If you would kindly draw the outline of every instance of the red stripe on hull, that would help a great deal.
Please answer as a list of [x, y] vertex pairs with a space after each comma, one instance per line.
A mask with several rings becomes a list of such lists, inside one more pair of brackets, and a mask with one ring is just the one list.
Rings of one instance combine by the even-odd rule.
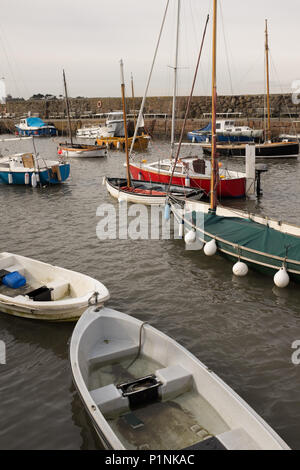
[[[242, 177], [243, 178], [225, 179], [220, 179], [220, 182], [218, 190], [218, 196], [221, 197], [237, 198], [245, 196], [246, 178]], [[130, 163], [130, 171], [133, 179], [141, 179], [145, 181], [148, 181], [164, 183], [169, 183], [170, 179], [170, 175], [153, 172], [141, 168]], [[190, 177], [190, 187], [203, 189], [208, 195], [210, 191], [210, 179], [206, 178]], [[172, 183], [178, 185], [185, 186], [185, 177], [173, 176]]]

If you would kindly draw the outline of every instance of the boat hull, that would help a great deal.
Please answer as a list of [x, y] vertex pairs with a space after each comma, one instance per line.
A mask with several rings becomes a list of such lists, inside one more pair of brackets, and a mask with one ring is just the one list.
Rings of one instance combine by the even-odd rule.
[[[95, 143], [100, 146], [104, 145], [109, 149], [125, 150], [125, 138], [121, 137], [98, 137]], [[145, 135], [141, 136], [137, 136], [135, 140], [134, 146], [134, 150], [139, 151], [143, 151], [147, 149], [149, 141], [149, 137]], [[132, 138], [128, 138], [128, 145], [130, 149], [130, 147], [132, 143], [133, 138], [131, 137]]]
[[194, 191], [190, 188], [186, 188], [182, 186], [175, 187], [175, 185], [168, 186], [168, 184], [144, 182], [137, 180], [131, 180], [132, 185], [131, 189], [127, 187], [127, 180], [124, 178], [106, 178], [106, 187], [111, 196], [121, 201], [149, 205], [165, 205], [166, 201], [167, 193], [173, 194], [177, 192], [178, 197], [180, 194], [184, 197], [196, 197], [200, 198], [203, 194], [201, 191], [195, 190]]
[[[226, 198], [238, 198], [245, 197], [246, 187], [246, 179], [242, 177], [240, 178], [224, 179], [220, 179], [220, 183], [218, 187], [218, 196]], [[130, 163], [130, 171], [133, 178], [142, 180], [169, 184], [170, 180], [170, 174], [146, 169], [138, 165]], [[196, 177], [190, 176], [190, 187], [193, 188], [201, 189], [208, 195], [210, 192], [210, 184], [211, 182], [210, 177]], [[185, 176], [180, 176], [174, 175], [172, 179], [172, 184], [183, 186], [185, 185]]]
[[[187, 230], [194, 228], [193, 217], [198, 211], [204, 213], [204, 226], [196, 228], [198, 240], [206, 243], [214, 239], [217, 245], [217, 253], [234, 262], [240, 260], [244, 262], [250, 267], [265, 274], [272, 276], [284, 265], [290, 277], [294, 281], [300, 282], [300, 256], [297, 260], [297, 246], [300, 253], [300, 227], [291, 226], [257, 216], [253, 216], [234, 210], [221, 208], [217, 214], [209, 214], [209, 206], [204, 203], [197, 207], [197, 203], [185, 209], [184, 214], [179, 208], [180, 200], [174, 206], [175, 200], [174, 198], [170, 206], [178, 222], [183, 222]], [[229, 233], [229, 239], [225, 234]], [[286, 246], [290, 247], [286, 252]]]
[[78, 148], [70, 146], [69, 147], [61, 145], [60, 145], [58, 149], [58, 154], [64, 157], [79, 158], [98, 158], [107, 156], [107, 151], [106, 147], [100, 147], [92, 145], [91, 146], [85, 145], [78, 146]]
[[16, 132], [17, 135], [21, 136], [25, 136], [44, 137], [49, 137], [56, 136], [57, 132], [56, 128], [48, 127], [41, 128], [37, 129], [23, 129], [19, 127], [16, 127], [17, 131]]
[[14, 306], [10, 307], [0, 301], [0, 312], [2, 312], [13, 316], [30, 319], [40, 320], [52, 322], [72, 322], [77, 321], [86, 309], [87, 308], [87, 304], [81, 308], [76, 309], [72, 308], [68, 310], [61, 310], [57, 309], [55, 312], [51, 311], [43, 310], [39, 311], [34, 309], [23, 309], [22, 307], [18, 307]]
[[[221, 135], [217, 134], [217, 142], [228, 143], [250, 143], [254, 142], [254, 141], [253, 137], [239, 135], [233, 136], [235, 135]], [[208, 138], [210, 142], [211, 140], [211, 136], [203, 135], [192, 132], [190, 132], [186, 135], [188, 136], [188, 140], [192, 142], [193, 143], [206, 143]]]
[[[57, 174], [53, 174], [51, 168], [39, 171], [35, 171], [31, 169], [19, 171], [11, 171], [7, 170], [3, 171], [0, 167], [0, 182], [6, 184], [21, 185], [25, 185], [26, 178], [26, 174], [30, 175], [29, 176], [29, 185], [31, 185], [32, 177], [33, 173], [38, 174], [40, 178], [40, 182], [42, 185], [51, 184], [58, 184], [65, 181], [69, 177], [70, 173], [70, 164], [67, 163], [59, 165], [60, 175], [60, 180]], [[12, 177], [12, 183], [9, 182], [9, 175], [13, 176]]]
[[[258, 145], [255, 146], [255, 150], [256, 158], [297, 158], [299, 154], [299, 142], [291, 142], [285, 143], [279, 142], [281, 143], [274, 143]], [[227, 157], [245, 157], [246, 153], [246, 149], [245, 145], [217, 145], [217, 151], [220, 156]], [[205, 154], [207, 155], [211, 155], [211, 144], [204, 144], [202, 147]]]

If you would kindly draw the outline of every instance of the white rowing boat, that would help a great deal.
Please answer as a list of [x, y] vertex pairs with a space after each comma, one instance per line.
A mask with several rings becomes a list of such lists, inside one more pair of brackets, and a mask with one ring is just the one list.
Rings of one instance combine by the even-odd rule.
[[96, 430], [104, 446], [109, 449], [169, 450], [187, 449], [290, 449], [285, 443], [255, 411], [246, 403], [228, 386], [193, 355], [175, 341], [158, 330], [139, 320], [117, 311], [106, 308], [91, 307], [85, 312], [76, 325], [70, 342], [70, 358], [74, 383], [89, 414]]
[[102, 145], [101, 146], [97, 145], [78, 144], [74, 143], [60, 143], [58, 149], [58, 154], [64, 157], [68, 157], [93, 158], [103, 157], [107, 156], [107, 151], [106, 146]]
[[[76, 321], [88, 306], [94, 304], [102, 305], [109, 297], [109, 292], [102, 283], [86, 275], [15, 254], [4, 252], [0, 254], [0, 311], [12, 315], [28, 318], [56, 321]], [[11, 279], [10, 284], [15, 280], [24, 282], [15, 283], [15, 286], [4, 284], [5, 279]], [[10, 273], [18, 273], [13, 275]]]
[[161, 183], [154, 183], [147, 181], [131, 180], [131, 184], [128, 188], [127, 178], [113, 178], [105, 177], [105, 181], [107, 189], [111, 196], [115, 198], [120, 202], [127, 202], [148, 205], [166, 205], [166, 199], [169, 195], [179, 197], [183, 199], [187, 198], [200, 199], [204, 196], [203, 190], [177, 185], [172, 185]]

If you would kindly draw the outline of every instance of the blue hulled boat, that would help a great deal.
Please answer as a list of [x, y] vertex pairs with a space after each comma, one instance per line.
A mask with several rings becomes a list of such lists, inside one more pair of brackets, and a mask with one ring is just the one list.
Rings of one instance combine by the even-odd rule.
[[62, 161], [47, 161], [29, 153], [20, 153], [10, 156], [2, 157], [0, 160], [0, 183], [18, 185], [30, 185], [34, 187], [38, 185], [58, 184], [66, 180], [70, 174], [70, 164]]
[[[252, 129], [247, 126], [235, 126], [235, 122], [231, 120], [217, 120], [216, 123], [217, 141], [223, 143], [246, 142], [254, 142], [261, 138], [263, 134], [263, 130], [258, 130]], [[211, 142], [211, 131], [212, 127], [211, 122], [205, 127], [188, 133], [188, 139], [194, 143]]]
[[16, 134], [22, 136], [44, 136], [48, 137], [57, 135], [57, 130], [54, 125], [48, 124], [41, 119], [37, 117], [27, 117], [29, 118], [22, 119], [19, 124], [14, 125], [17, 129]]

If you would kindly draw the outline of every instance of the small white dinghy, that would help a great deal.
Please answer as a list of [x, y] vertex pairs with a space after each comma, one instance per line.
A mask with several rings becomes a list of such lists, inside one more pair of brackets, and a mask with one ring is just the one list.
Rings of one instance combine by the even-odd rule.
[[93, 145], [81, 144], [73, 143], [59, 143], [58, 150], [58, 155], [65, 157], [90, 158], [94, 158], [103, 157], [107, 156], [107, 151], [106, 146]]
[[70, 342], [70, 359], [74, 382], [103, 445], [108, 449], [166, 450], [237, 449], [290, 449], [285, 443], [237, 394], [187, 350], [172, 339], [149, 325], [139, 320], [117, 311], [106, 308], [91, 307], [85, 312], [76, 325]]
[[93, 304], [102, 305], [109, 297], [109, 292], [102, 283], [86, 275], [25, 257], [3, 251], [0, 255], [0, 312], [22, 317], [42, 320], [61, 321], [76, 321], [88, 306]]

